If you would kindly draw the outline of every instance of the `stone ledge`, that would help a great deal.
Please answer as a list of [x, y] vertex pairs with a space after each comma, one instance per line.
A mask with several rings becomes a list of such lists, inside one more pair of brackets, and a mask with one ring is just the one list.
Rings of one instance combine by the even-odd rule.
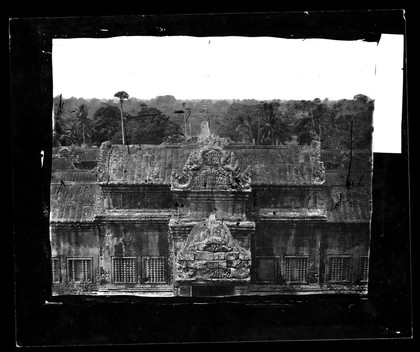
[[[249, 230], [255, 229], [255, 223], [254, 221], [244, 220], [228, 219], [230, 220], [221, 219], [217, 219], [223, 222], [222, 223], [229, 227], [229, 229], [235, 229], [243, 228]], [[195, 220], [183, 219], [176, 219], [172, 217], [169, 221], [169, 226], [175, 228], [189, 227], [193, 227], [198, 224], [202, 223], [206, 220]]]
[[81, 228], [90, 228], [97, 229], [99, 224], [94, 220], [86, 221], [79, 221], [59, 220], [54, 220], [49, 223], [51, 227], [63, 227], [76, 228], [74, 227]]
[[279, 294], [289, 294], [293, 295], [314, 294], [355, 294], [366, 295], [368, 292], [367, 284], [361, 285], [327, 285], [311, 284], [304, 285], [296, 284], [289, 285], [281, 284], [260, 284], [252, 283], [248, 289], [248, 294], [268, 295]]
[[107, 213], [96, 216], [95, 220], [102, 223], [111, 222], [135, 222], [139, 223], [146, 222], [156, 222], [163, 223], [167, 224], [169, 220], [173, 213], [157, 212], [130, 212], [128, 215], [127, 212], [123, 212], [119, 213], [114, 212], [112, 213]]
[[121, 292], [139, 292], [137, 291], [146, 292], [160, 292], [173, 291], [173, 285], [171, 284], [140, 284], [136, 283], [138, 284], [130, 284], [134, 286], [130, 287], [126, 287], [123, 285], [112, 284], [108, 284], [106, 287], [102, 287], [98, 288], [97, 292], [112, 292], [116, 291]]

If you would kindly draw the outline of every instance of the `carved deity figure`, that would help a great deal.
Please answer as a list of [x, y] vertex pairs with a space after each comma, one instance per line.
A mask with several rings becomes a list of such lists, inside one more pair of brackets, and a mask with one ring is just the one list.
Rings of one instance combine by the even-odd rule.
[[202, 190], [207, 189], [225, 191], [251, 191], [251, 181], [250, 166], [245, 171], [241, 171], [239, 164], [239, 160], [237, 160], [233, 152], [229, 152], [224, 149], [227, 140], [217, 137], [212, 137], [201, 143], [199, 148], [191, 152], [184, 166], [180, 172], [173, 171], [171, 186], [172, 190]]

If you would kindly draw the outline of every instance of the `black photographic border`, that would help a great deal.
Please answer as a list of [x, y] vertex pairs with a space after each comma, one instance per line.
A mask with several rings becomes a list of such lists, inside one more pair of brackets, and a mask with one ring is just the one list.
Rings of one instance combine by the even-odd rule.
[[[325, 38], [329, 39], [379, 41], [381, 33], [405, 34], [405, 11], [396, 10], [307, 11], [182, 14], [161, 14], [61, 17], [22, 17], [9, 20], [10, 40], [10, 79], [12, 195], [15, 322], [15, 343], [19, 346], [45, 346], [166, 344], [220, 342], [255, 342], [308, 341], [319, 340], [318, 328], [335, 321], [338, 330], [329, 337], [334, 343], [360, 341], [371, 348], [376, 341], [383, 341], [387, 344], [411, 338], [412, 321], [410, 203], [407, 84], [407, 66], [405, 60], [401, 154], [374, 154], [373, 207], [371, 242], [371, 268], [368, 300], [372, 305], [362, 303], [356, 298], [338, 296], [330, 297], [237, 297], [220, 299], [212, 298], [146, 298], [119, 296], [107, 297], [74, 296], [57, 299], [51, 296], [49, 250], [49, 189], [51, 170], [51, 126], [52, 90], [51, 47], [53, 38], [90, 37], [108, 37], [124, 35], [175, 35], [216, 36], [220, 35], [273, 36], [287, 38]], [[372, 335], [359, 338], [339, 328], [347, 324], [366, 324]], [[351, 303], [357, 307], [351, 315], [341, 314]], [[44, 167], [40, 167], [40, 150], [44, 151]], [[285, 334], [275, 335], [279, 325]]]

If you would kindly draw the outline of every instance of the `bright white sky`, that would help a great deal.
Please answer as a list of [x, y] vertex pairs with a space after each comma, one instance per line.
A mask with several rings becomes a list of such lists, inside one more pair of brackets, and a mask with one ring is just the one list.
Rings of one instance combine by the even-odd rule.
[[53, 39], [53, 96], [62, 94], [64, 98], [73, 97], [111, 99], [117, 91], [125, 90], [132, 98], [149, 99], [161, 95], [172, 95], [178, 99], [283, 99], [312, 100], [316, 98], [333, 100], [340, 99], [351, 99], [357, 94], [364, 94], [375, 100], [373, 152], [401, 152], [401, 127], [403, 47], [403, 35], [382, 35], [380, 42], [344, 41], [321, 39], [287, 39], [268, 37], [200, 37], [177, 36], [165, 37], [131, 36], [100, 39], [96, 38]]
[[327, 98], [332, 99], [351, 98], [355, 95], [361, 93], [373, 98], [374, 92], [375, 65], [377, 44], [360, 41], [343, 41], [319, 39], [285, 39], [269, 37], [198, 37], [176, 36], [167, 37], [131, 36], [100, 39], [83, 38], [73, 39], [53, 39], [53, 62], [54, 96], [61, 94], [66, 98], [73, 96], [87, 98], [112, 98], [116, 91], [125, 90], [130, 96], [142, 99], [149, 99], [161, 95], [172, 95], [179, 99], [302, 99]]

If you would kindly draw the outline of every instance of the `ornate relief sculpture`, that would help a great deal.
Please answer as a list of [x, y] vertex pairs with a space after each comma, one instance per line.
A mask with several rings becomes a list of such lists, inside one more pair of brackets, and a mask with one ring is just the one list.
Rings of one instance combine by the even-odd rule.
[[222, 191], [251, 191], [251, 176], [248, 168], [242, 172], [238, 161], [233, 152], [229, 152], [224, 149], [226, 141], [221, 138], [212, 136], [202, 141], [199, 148], [191, 152], [183, 168], [180, 172], [173, 172], [172, 176], [171, 185], [171, 190], [204, 190], [208, 189]]
[[324, 164], [323, 162], [319, 162], [314, 166], [313, 171], [313, 177], [315, 178], [315, 182], [319, 183], [323, 183], [325, 179], [325, 169]]
[[240, 246], [238, 242], [232, 236], [228, 227], [220, 221], [216, 220], [213, 213], [204, 224], [199, 224], [194, 227], [180, 251], [176, 257], [176, 280], [180, 281], [224, 279], [233, 280], [248, 281], [250, 277], [251, 257], [250, 251]]

